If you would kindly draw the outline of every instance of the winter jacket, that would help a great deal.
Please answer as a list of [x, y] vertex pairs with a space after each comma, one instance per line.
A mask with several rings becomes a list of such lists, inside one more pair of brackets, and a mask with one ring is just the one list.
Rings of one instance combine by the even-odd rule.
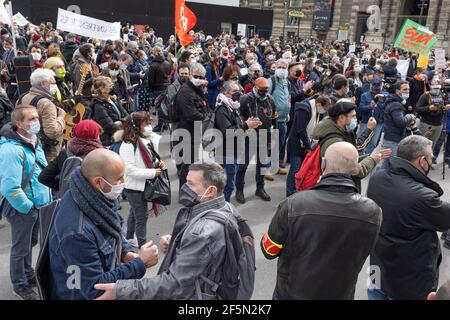
[[[371, 108], [371, 103], [376, 95], [370, 91], [364, 93], [361, 97], [361, 101], [359, 105], [358, 112], [360, 116], [360, 122], [367, 124], [369, 119], [373, 116], [377, 122], [377, 124], [383, 124], [384, 120], [385, 101], [380, 101], [375, 108]], [[381, 90], [380, 94], [384, 95], [386, 100], [389, 93]]]
[[426, 176], [408, 161], [394, 156], [390, 161], [391, 167], [387, 170], [379, 170], [374, 174], [369, 182], [367, 196], [373, 200], [383, 209], [383, 220], [377, 244], [371, 254], [370, 265], [374, 265], [379, 267], [381, 290], [392, 299], [420, 299], [425, 300], [430, 292], [438, 290], [439, 266], [442, 258], [440, 244], [436, 231], [444, 232], [450, 228], [450, 203], [441, 200], [443, 191], [438, 184]]
[[414, 78], [410, 83], [410, 94], [409, 101], [411, 105], [416, 112], [416, 105], [420, 97], [421, 96], [425, 93], [430, 90], [429, 85], [428, 83], [424, 81], [420, 81]]
[[170, 63], [166, 61], [161, 57], [155, 57], [151, 63], [149, 67], [148, 75], [149, 87], [151, 91], [157, 91], [155, 92], [164, 91], [170, 85], [169, 77], [171, 69]]
[[[329, 138], [321, 145], [321, 157], [324, 157], [326, 151], [329, 146], [337, 142], [344, 141], [352, 144], [359, 150], [364, 150], [373, 137], [373, 131], [368, 128], [358, 137], [355, 132], [349, 132], [337, 125], [330, 117], [326, 117], [315, 126], [313, 133], [313, 139], [320, 140], [332, 135], [334, 136]], [[361, 169], [358, 174], [359, 175], [353, 177], [359, 192], [361, 189], [361, 179], [367, 177], [377, 164], [374, 158], [370, 156], [360, 157], [359, 164], [361, 165]]]
[[37, 102], [37, 109], [42, 130], [46, 137], [53, 140], [58, 140], [59, 144], [54, 146], [50, 145], [44, 146], [45, 154], [48, 162], [51, 162], [58, 155], [61, 150], [64, 130], [65, 126], [64, 115], [58, 115], [58, 108], [54, 97], [53, 97], [48, 93], [35, 88], [31, 88], [28, 94], [25, 95], [22, 99], [22, 103], [25, 105], [31, 105], [31, 101], [37, 96], [41, 96], [45, 97]]
[[[40, 141], [36, 147], [24, 140], [12, 127], [10, 123], [0, 129], [0, 167], [8, 170], [0, 170], [0, 192], [8, 201], [15, 210], [22, 214], [29, 214], [33, 207], [39, 207], [48, 204], [51, 200], [51, 194], [49, 189], [38, 181], [38, 177], [42, 170], [48, 165]], [[21, 187], [23, 176], [23, 170], [25, 166], [25, 178], [28, 176], [35, 162], [37, 162], [37, 166], [25, 191]]]
[[[82, 211], [74, 200], [70, 190], [63, 197], [55, 214], [54, 224], [49, 233], [50, 275], [51, 300], [92, 300], [100, 296], [102, 292], [94, 288], [94, 284], [105, 283], [113, 283], [121, 279], [133, 279], [142, 278], [146, 272], [145, 264], [140, 258], [136, 258], [127, 263], [123, 263], [118, 266], [114, 266], [114, 262], [122, 259], [124, 254], [133, 251], [131, 246], [122, 234], [121, 249], [121, 257], [117, 257], [116, 248], [117, 240], [101, 229], [86, 215]], [[65, 283], [70, 283], [74, 273], [73, 265], [77, 267], [80, 275], [79, 288], [71, 288]], [[97, 192], [92, 187], [92, 192]]]
[[[154, 179], [156, 175], [156, 168], [158, 168], [159, 164], [158, 162], [153, 163], [154, 169], [150, 169], [146, 166], [139, 148], [133, 144], [122, 142], [119, 151], [121, 157], [125, 163], [125, 188], [129, 190], [140, 191], [145, 191], [145, 183], [147, 179]], [[156, 152], [159, 152], [158, 147], [161, 136], [155, 133], [152, 133], [150, 140], [142, 138], [140, 138], [144, 145], [147, 146], [151, 141]], [[122, 141], [123, 129], [115, 133], [113, 138], [115, 142]]]
[[376, 241], [382, 217], [380, 208], [374, 201], [359, 194], [350, 176], [342, 174], [330, 174], [323, 177], [317, 186], [310, 190], [297, 193], [280, 203], [270, 224], [268, 232], [263, 238], [261, 242], [262, 251], [267, 259], [273, 259], [278, 257], [277, 278], [273, 299], [282, 300], [329, 300], [354, 299], [355, 289], [359, 274]]
[[73, 56], [75, 52], [78, 48], [77, 42], [71, 41], [70, 40], [65, 42], [61, 45], [61, 52], [65, 60], [66, 61], [70, 64], [73, 58]]
[[[226, 248], [224, 228], [222, 224], [207, 218], [201, 218], [189, 226], [190, 222], [205, 211], [216, 210], [231, 218], [239, 225], [241, 236], [251, 235], [251, 231], [245, 221], [233, 206], [225, 202], [224, 196], [202, 203], [198, 204], [191, 208], [182, 208], [176, 219], [168, 251], [162, 263], [157, 276], [138, 280], [117, 281], [116, 298], [120, 300], [134, 300], [138, 299], [153, 300], [193, 300], [198, 299], [196, 292], [196, 280], [199, 283], [202, 299], [218, 299], [212, 290], [212, 286], [199, 277], [203, 276], [209, 279], [220, 274], [225, 257]], [[215, 282], [221, 282], [219, 277]]]
[[384, 139], [390, 141], [396, 142], [400, 142], [406, 135], [406, 127], [411, 124], [412, 119], [412, 115], [405, 115], [405, 108], [402, 103], [402, 99], [396, 95], [391, 95], [385, 100], [384, 119]]
[[262, 100], [255, 95], [254, 91], [249, 93], [241, 96], [240, 101], [240, 111], [245, 121], [251, 117], [257, 117], [262, 123], [262, 125], [256, 129], [270, 129], [276, 120], [274, 117], [276, 112], [275, 102], [271, 95], [267, 95], [266, 99]]
[[[421, 122], [433, 126], [440, 126], [445, 115], [445, 110], [443, 109], [444, 105], [444, 101], [443, 97], [439, 94], [438, 96], [432, 96], [429, 92], [422, 95], [419, 99], [416, 105], [416, 111], [421, 118]], [[430, 105], [438, 105], [438, 111], [430, 111]]]
[[104, 146], [108, 146], [112, 144], [112, 135], [120, 128], [114, 123], [123, 120], [129, 115], [121, 105], [115, 101], [113, 101], [114, 105], [110, 102], [101, 100], [95, 98], [92, 102], [90, 107], [92, 111], [91, 118], [99, 124], [102, 128], [104, 132], [101, 136], [101, 141]]
[[290, 154], [297, 156], [304, 156], [307, 151], [311, 149], [310, 139], [307, 132], [307, 128], [312, 116], [313, 111], [310, 103], [308, 100], [304, 100], [296, 103], [294, 108], [294, 115], [291, 120], [292, 124], [287, 145], [288, 150]]
[[206, 79], [208, 82], [208, 106], [213, 110], [216, 106], [216, 101], [221, 89], [222, 83], [223, 85], [223, 80], [220, 80], [220, 77], [217, 75], [214, 77], [211, 66], [209, 64], [205, 67], [206, 71]]

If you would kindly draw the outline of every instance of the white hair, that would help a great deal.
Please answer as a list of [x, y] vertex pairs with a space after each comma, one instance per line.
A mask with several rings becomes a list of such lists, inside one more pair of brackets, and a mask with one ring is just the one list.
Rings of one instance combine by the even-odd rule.
[[280, 59], [276, 61], [276, 64], [277, 66], [281, 64], [286, 66], [287, 68], [289, 65], [289, 61], [285, 59]]
[[262, 71], [262, 69], [260, 65], [258, 64], [260, 63], [256, 63], [256, 62], [252, 64], [251, 64], [248, 69], [250, 70], [248, 71], [255, 71], [257, 70]]
[[32, 87], [35, 87], [40, 85], [44, 82], [46, 82], [52, 79], [54, 79], [55, 75], [54, 71], [53, 71], [49, 69], [37, 69], [31, 74], [30, 78], [30, 82]]
[[203, 66], [202, 64], [194, 62], [193, 61], [190, 65], [190, 68], [191, 74], [195, 73], [206, 74], [206, 70]]

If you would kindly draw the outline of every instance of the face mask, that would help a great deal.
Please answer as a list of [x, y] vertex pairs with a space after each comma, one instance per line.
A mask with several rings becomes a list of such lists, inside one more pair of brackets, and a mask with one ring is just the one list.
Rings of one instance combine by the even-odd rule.
[[346, 129], [348, 132], [352, 132], [356, 129], [357, 125], [357, 119], [355, 118], [353, 118], [350, 123], [351, 124], [346, 125]]
[[284, 69], [278, 68], [280, 69], [276, 69], [275, 74], [275, 76], [281, 79], [286, 79], [288, 74], [288, 73], [286, 69]]
[[27, 133], [30, 135], [37, 135], [40, 131], [40, 124], [39, 120], [35, 120], [35, 121], [30, 122], [30, 129], [27, 130]]
[[150, 125], [149, 125], [145, 127], [144, 130], [144, 136], [147, 137], [151, 136], [153, 132], [152, 130], [152, 126]]
[[301, 76], [301, 72], [300, 70], [296, 71], [295, 76], [295, 77], [299, 78]]
[[60, 79], [64, 79], [66, 75], [66, 70], [64, 69], [59, 69], [56, 73], [56, 77]]
[[254, 90], [254, 92], [257, 98], [258, 98], [262, 101], [266, 100], [267, 98], [267, 92], [265, 89], [264, 91], [260, 90]]
[[120, 67], [120, 69], [124, 71], [127, 70], [127, 65], [125, 64], [121, 64]]
[[[424, 170], [425, 172], [425, 174], [427, 177], [431, 169], [431, 165], [425, 157], [424, 158], [424, 159], [426, 162], [428, 166], [428, 169], [426, 170]], [[423, 167], [421, 168], [423, 169]]]
[[184, 184], [181, 188], [179, 194], [179, 203], [185, 207], [192, 207], [199, 203], [198, 199], [198, 194], [193, 191], [187, 184]]
[[125, 187], [125, 183], [117, 185], [113, 185], [108, 182], [107, 180], [102, 177], [103, 180], [112, 188], [110, 192], [106, 193], [101, 190], [100, 191], [106, 198], [110, 200], [114, 200], [118, 198], [122, 193]]
[[187, 76], [179, 76], [179, 77], [178, 79], [181, 84], [187, 83], [189, 81], [189, 77]]
[[49, 92], [52, 96], [56, 94], [58, 90], [58, 86], [55, 84], [51, 84], [48, 91], [49, 91]]
[[440, 88], [432, 88], [431, 90], [431, 94], [435, 96], [439, 95], [440, 93]]
[[232, 101], [236, 102], [237, 100], [237, 103], [240, 99], [242, 95], [243, 94], [239, 91], [235, 93], [232, 96]]
[[317, 110], [319, 114], [325, 114], [326, 112], [326, 110], [322, 107], [318, 107]]
[[201, 87], [203, 84], [203, 82], [204, 80], [193, 78], [192, 77], [191, 81], [193, 84], [193, 85], [197, 87]]
[[117, 70], [110, 70], [109, 73], [111, 77], [117, 77], [119, 75], [119, 71]]
[[32, 53], [31, 54], [31, 55], [34, 61], [40, 61], [42, 57], [42, 55], [40, 53], [34, 52]]
[[372, 92], [377, 92], [378, 94], [381, 90], [381, 86], [376, 85], [378, 86], [372, 85]]
[[325, 70], [324, 69], [323, 67], [319, 67], [317, 70], [321, 73]]
[[402, 93], [401, 96], [402, 99], [406, 101], [406, 99], [407, 101], [409, 97], [409, 93]]

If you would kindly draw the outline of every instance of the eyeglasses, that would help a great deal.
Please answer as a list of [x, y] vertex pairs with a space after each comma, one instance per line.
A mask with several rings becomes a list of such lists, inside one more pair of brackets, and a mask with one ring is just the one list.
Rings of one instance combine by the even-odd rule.
[[206, 78], [202, 76], [194, 75], [193, 76], [194, 79], [198, 79], [205, 80]]

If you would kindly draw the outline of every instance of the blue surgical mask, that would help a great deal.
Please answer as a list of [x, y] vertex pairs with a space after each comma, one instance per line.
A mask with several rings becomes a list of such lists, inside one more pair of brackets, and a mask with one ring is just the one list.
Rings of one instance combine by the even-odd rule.
[[408, 100], [409, 96], [409, 93], [403, 93], [402, 92], [401, 97], [403, 100]]
[[35, 120], [35, 121], [30, 122], [30, 129], [27, 130], [27, 133], [31, 135], [37, 135], [40, 131], [40, 124], [39, 120]]
[[111, 77], [117, 77], [119, 73], [119, 71], [117, 70], [110, 70], [109, 73]]
[[346, 129], [348, 132], [352, 132], [356, 129], [357, 125], [357, 119], [355, 118], [353, 118], [350, 124], [346, 125]]
[[288, 75], [288, 71], [285, 69], [283, 69], [279, 68], [275, 70], [275, 76], [281, 79], [286, 79]]
[[120, 69], [125, 71], [125, 69], [126, 71], [128, 66], [125, 64], [121, 64], [120, 67]]

